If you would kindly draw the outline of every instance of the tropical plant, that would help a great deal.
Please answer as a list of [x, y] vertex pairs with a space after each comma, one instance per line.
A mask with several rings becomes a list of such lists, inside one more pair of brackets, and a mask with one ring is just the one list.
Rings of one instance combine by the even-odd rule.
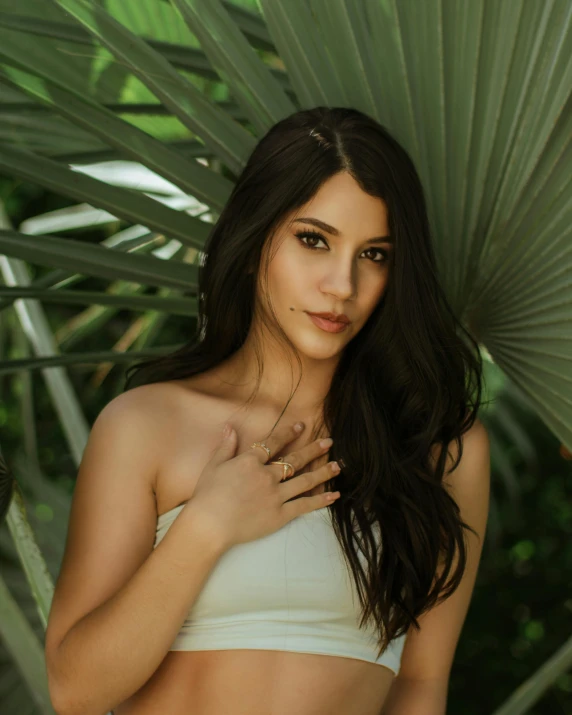
[[[445, 291], [456, 313], [479, 342], [495, 377], [503, 375], [566, 447], [572, 451], [572, 384], [570, 380], [572, 279], [570, 158], [572, 130], [572, 17], [568, 0], [537, 0], [397, 3], [384, 0], [262, 0], [247, 10], [243, 3], [205, 0], [20, 0], [16, 12], [11, 0], [0, 0], [0, 172], [42, 185], [80, 203], [30, 220], [13, 229], [6, 214], [0, 214], [0, 312], [13, 307], [32, 356], [2, 362], [0, 373], [41, 370], [75, 463], [79, 465], [89, 427], [65, 367], [93, 363], [100, 381], [113, 364], [171, 351], [175, 345], [156, 345], [156, 337], [170, 315], [196, 316], [196, 268], [205, 239], [258, 137], [278, 120], [299, 109], [318, 105], [353, 106], [375, 117], [408, 149], [422, 178]], [[7, 469], [0, 473], [1, 508], [44, 623], [53, 583], [23, 509], [21, 496]], [[41, 712], [51, 712], [45, 682], [38, 674], [38, 650], [23, 614], [0, 580], [3, 615], [0, 631]], [[524, 713], [572, 662], [571, 642], [496, 714]], [[73, 345], [98, 330], [120, 310], [131, 310], [132, 326], [110, 351], [74, 353]], [[52, 332], [43, 305], [54, 302], [87, 306], [61, 335]], [[81, 231], [96, 225], [107, 227], [110, 235], [98, 245], [81, 239]], [[110, 283], [105, 291], [81, 291], [81, 284], [93, 275]], [[39, 279], [31, 278], [30, 264], [50, 267]], [[507, 469], [507, 489], [519, 487]]]

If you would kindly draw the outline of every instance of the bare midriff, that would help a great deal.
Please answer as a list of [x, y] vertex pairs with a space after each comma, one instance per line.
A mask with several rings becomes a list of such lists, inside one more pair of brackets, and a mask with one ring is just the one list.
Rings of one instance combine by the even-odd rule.
[[141, 689], [113, 711], [114, 715], [228, 715], [359, 715], [379, 715], [395, 674], [385, 666], [352, 658], [280, 651], [238, 649], [219, 651], [170, 651], [157, 670]]

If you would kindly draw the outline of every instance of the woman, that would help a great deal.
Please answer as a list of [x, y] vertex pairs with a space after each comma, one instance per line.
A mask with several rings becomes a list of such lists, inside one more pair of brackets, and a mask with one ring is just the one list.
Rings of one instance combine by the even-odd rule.
[[[421, 183], [407, 152], [376, 121], [353, 109], [320, 107], [295, 113], [274, 125], [256, 146], [209, 238], [199, 273], [197, 338], [173, 354], [132, 366], [125, 392], [105, 406], [93, 426], [76, 481], [65, 554], [48, 623], [46, 650], [50, 690], [58, 713], [99, 714], [113, 708], [115, 715], [263, 715], [441, 715], [445, 713], [449, 673], [475, 581], [487, 519], [489, 486], [489, 439], [477, 415], [481, 394], [482, 367], [477, 345], [452, 314], [439, 283]], [[305, 423], [301, 434], [292, 429], [296, 421]], [[231, 436], [220, 437], [226, 423]]]

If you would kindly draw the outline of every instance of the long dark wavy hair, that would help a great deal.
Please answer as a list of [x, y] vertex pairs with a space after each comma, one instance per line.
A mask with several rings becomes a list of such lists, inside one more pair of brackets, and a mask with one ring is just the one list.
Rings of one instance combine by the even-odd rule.
[[[477, 343], [455, 316], [440, 286], [422, 185], [410, 156], [381, 124], [354, 108], [318, 107], [296, 112], [275, 124], [257, 144], [208, 238], [199, 270], [197, 331], [192, 341], [171, 354], [132, 365], [126, 372], [126, 389], [141, 384], [184, 378], [212, 369], [242, 347], [251, 326], [260, 265], [269, 270], [263, 249], [286, 215], [310, 201], [324, 182], [338, 172], [348, 172], [369, 195], [381, 198], [386, 203], [390, 232], [395, 240], [385, 292], [360, 332], [344, 347], [323, 405], [323, 425], [334, 440], [329, 459], [341, 461], [342, 470], [325, 485], [327, 490], [341, 490], [341, 497], [330, 506], [334, 529], [354, 579], [361, 606], [360, 628], [372, 624], [378, 634], [379, 656], [392, 639], [406, 633], [412, 622], [419, 631], [417, 617], [455, 592], [466, 568], [465, 528], [477, 533], [461, 520], [458, 506], [443, 484], [449, 442], [456, 440], [458, 451], [453, 470], [462, 457], [461, 435], [473, 425], [481, 402], [482, 360]], [[294, 348], [276, 321], [272, 327]], [[262, 367], [257, 349], [259, 386]], [[429, 459], [436, 446], [438, 458]]]

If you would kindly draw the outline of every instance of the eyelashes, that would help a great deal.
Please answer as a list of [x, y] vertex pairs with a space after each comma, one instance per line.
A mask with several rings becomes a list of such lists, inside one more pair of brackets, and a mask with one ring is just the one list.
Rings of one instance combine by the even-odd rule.
[[[310, 250], [324, 250], [314, 246], [310, 246], [301, 239], [305, 238], [314, 238], [322, 241], [328, 245], [323, 235], [316, 231], [312, 230], [305, 230], [295, 233], [295, 235], [301, 244], [306, 248]], [[389, 255], [388, 251], [378, 247], [367, 248], [365, 252], [370, 251], [376, 251], [384, 258], [381, 260], [368, 259], [373, 263], [380, 265], [384, 265], [389, 259]]]

